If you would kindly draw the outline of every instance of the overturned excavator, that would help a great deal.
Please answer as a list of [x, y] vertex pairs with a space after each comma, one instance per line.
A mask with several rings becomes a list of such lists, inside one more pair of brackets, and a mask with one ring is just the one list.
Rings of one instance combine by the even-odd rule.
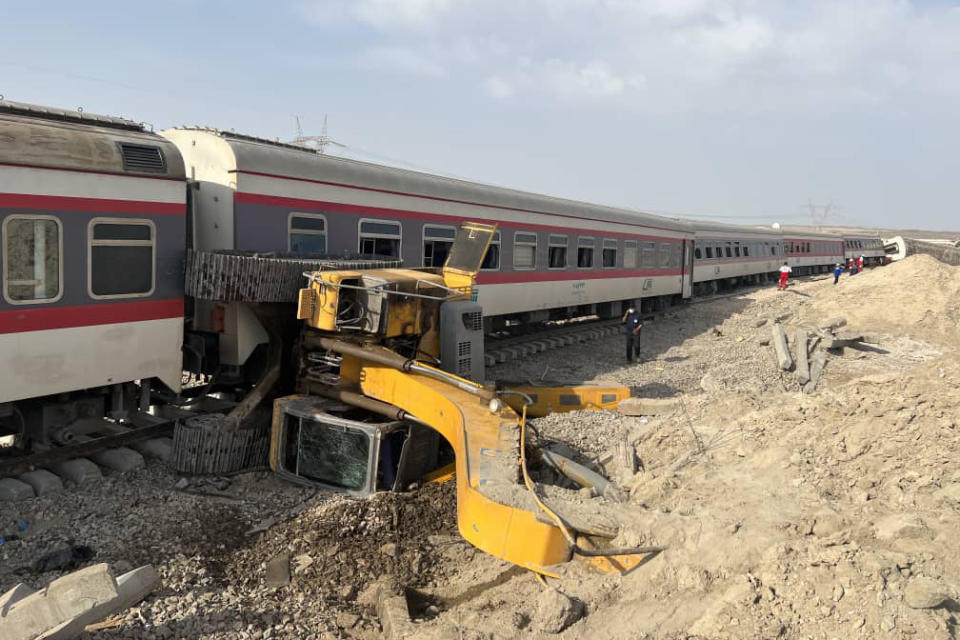
[[[360, 495], [376, 491], [405, 488], [425, 477], [442, 475], [444, 452], [454, 458], [448, 472], [456, 481], [458, 528], [464, 538], [483, 551], [543, 575], [556, 576], [551, 567], [579, 555], [605, 571], [627, 571], [660, 548], [607, 549], [612, 532], [598, 519], [544, 498], [527, 469], [527, 416], [584, 408], [612, 408], [630, 393], [627, 388], [586, 385], [559, 388], [503, 387], [484, 383], [483, 336], [480, 305], [472, 299], [474, 278], [495, 232], [494, 226], [466, 223], [460, 228], [443, 270], [398, 268], [315, 271], [306, 274], [310, 285], [300, 291], [297, 317], [304, 321], [300, 337], [297, 394], [274, 401], [269, 464], [280, 475], [295, 481]], [[600, 493], [615, 489], [598, 473], [556, 453], [538, 452], [569, 478]]]

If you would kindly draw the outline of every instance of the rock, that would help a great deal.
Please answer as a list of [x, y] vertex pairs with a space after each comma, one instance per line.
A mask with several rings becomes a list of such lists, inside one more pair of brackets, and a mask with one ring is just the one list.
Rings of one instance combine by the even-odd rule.
[[701, 378], [700, 385], [701, 389], [706, 392], [717, 392], [722, 390], [723, 386], [716, 379], [712, 373], [708, 373]]
[[47, 470], [40, 469], [28, 472], [19, 476], [20, 480], [30, 485], [37, 496], [41, 496], [58, 492], [63, 490], [63, 484], [61, 478]]
[[294, 575], [300, 575], [309, 567], [314, 563], [313, 558], [308, 554], [300, 554], [292, 558], [293, 571]]
[[382, 545], [379, 549], [380, 553], [393, 557], [395, 557], [397, 552], [397, 546], [394, 542], [389, 542]]
[[836, 513], [829, 511], [825, 511], [815, 515], [815, 522], [812, 531], [813, 535], [820, 537], [828, 537], [839, 531], [842, 527], [842, 518]]
[[95, 481], [102, 479], [102, 474], [98, 466], [93, 462], [86, 458], [77, 458], [52, 465], [51, 469], [55, 473], [63, 480], [76, 485], [80, 485]]
[[267, 563], [265, 574], [265, 580], [267, 585], [271, 587], [278, 587], [288, 585], [291, 579], [290, 568], [290, 555], [286, 554], [282, 554], [274, 558]]
[[571, 598], [555, 589], [548, 588], [536, 599], [536, 609], [532, 621], [534, 628], [541, 631], [552, 634], [559, 633], [584, 616], [584, 606], [581, 601]]
[[174, 489], [181, 490], [186, 489], [190, 484], [189, 478], [184, 477], [180, 477], [174, 485]]
[[393, 593], [391, 589], [380, 586], [377, 597], [377, 610], [385, 638], [396, 640], [415, 637], [414, 627], [410, 619], [408, 605], [405, 597]]
[[0, 501], [15, 501], [27, 499], [34, 497], [34, 489], [28, 484], [12, 478], [2, 478], [0, 481]]
[[952, 597], [951, 591], [944, 585], [938, 581], [927, 577], [915, 577], [909, 581], [904, 591], [904, 602], [913, 609], [927, 609], [936, 608]]
[[349, 612], [338, 612], [336, 616], [336, 622], [339, 627], [345, 629], [352, 629], [361, 620], [359, 615]]
[[768, 320], [767, 318], [761, 318], [755, 322], [755, 327], [758, 328], [762, 327], [767, 324]]
[[147, 440], [139, 441], [131, 444], [131, 447], [145, 457], [159, 460], [164, 462], [168, 460], [172, 451], [172, 439], [168, 438], [153, 438]]
[[887, 632], [892, 631], [896, 626], [895, 618], [892, 616], [885, 616], [881, 622], [881, 629]]
[[802, 385], [806, 384], [810, 379], [810, 367], [808, 357], [808, 334], [803, 328], [797, 328], [795, 334], [795, 343], [797, 370], [797, 380]]
[[940, 499], [949, 504], [960, 507], [960, 483], [953, 483], [947, 485], [934, 493], [935, 497]]
[[880, 519], [874, 525], [875, 534], [878, 539], [882, 540], [905, 539], [932, 538], [934, 533], [925, 526], [916, 514], [904, 513], [895, 513]]

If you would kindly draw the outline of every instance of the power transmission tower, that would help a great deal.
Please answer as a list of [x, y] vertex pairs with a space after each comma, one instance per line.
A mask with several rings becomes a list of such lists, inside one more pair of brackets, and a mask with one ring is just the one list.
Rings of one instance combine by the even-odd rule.
[[814, 205], [811, 199], [808, 203], [807, 207], [810, 213], [811, 222], [813, 226], [816, 226], [818, 231], [822, 231], [822, 227], [830, 213], [834, 203], [831, 202], [825, 205]]
[[320, 154], [324, 154], [327, 145], [331, 144], [335, 144], [328, 135], [328, 128], [327, 115], [324, 114], [321, 134], [317, 136], [304, 135], [299, 116], [295, 116], [297, 135], [294, 139], [289, 142], [292, 144], [313, 148]]

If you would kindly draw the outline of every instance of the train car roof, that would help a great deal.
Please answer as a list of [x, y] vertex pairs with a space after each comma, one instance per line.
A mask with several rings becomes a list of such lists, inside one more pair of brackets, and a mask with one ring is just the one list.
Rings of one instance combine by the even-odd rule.
[[779, 231], [783, 237], [798, 238], [805, 238], [839, 240], [841, 239], [841, 235], [833, 233], [819, 231], [815, 231], [801, 227], [793, 226], [781, 226]]
[[778, 230], [768, 227], [743, 226], [709, 221], [689, 220], [688, 222], [693, 226], [696, 233], [706, 232], [748, 234], [752, 237], [762, 237], [774, 239], [780, 239], [781, 235]]
[[215, 129], [183, 127], [162, 132], [176, 140], [177, 133], [186, 131], [218, 137], [228, 144], [233, 153], [237, 172], [248, 171], [278, 177], [380, 190], [387, 192], [532, 213], [577, 216], [591, 215], [602, 221], [659, 228], [679, 232], [692, 233], [688, 221], [621, 208], [593, 204], [478, 183], [406, 169], [320, 154], [313, 149]]
[[177, 179], [185, 179], [184, 167], [181, 156], [175, 145], [159, 135], [147, 130], [143, 124], [126, 119], [0, 100], [0, 138], [5, 141], [0, 147], [0, 162], [16, 165], [21, 165]]

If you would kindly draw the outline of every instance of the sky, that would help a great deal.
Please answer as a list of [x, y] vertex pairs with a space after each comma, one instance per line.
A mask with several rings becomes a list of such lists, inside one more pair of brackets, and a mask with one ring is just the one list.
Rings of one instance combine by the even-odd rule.
[[6, 99], [127, 117], [155, 126], [202, 125], [284, 140], [295, 137], [297, 115], [306, 134], [320, 134], [326, 114], [333, 153], [562, 197], [653, 212], [745, 224], [804, 224], [827, 211], [826, 224], [959, 230], [960, 136], [960, 0], [312, 0], [267, 2], [176, 0], [157, 2], [8, 2], [3, 9], [4, 52], [0, 59], [0, 94]]

